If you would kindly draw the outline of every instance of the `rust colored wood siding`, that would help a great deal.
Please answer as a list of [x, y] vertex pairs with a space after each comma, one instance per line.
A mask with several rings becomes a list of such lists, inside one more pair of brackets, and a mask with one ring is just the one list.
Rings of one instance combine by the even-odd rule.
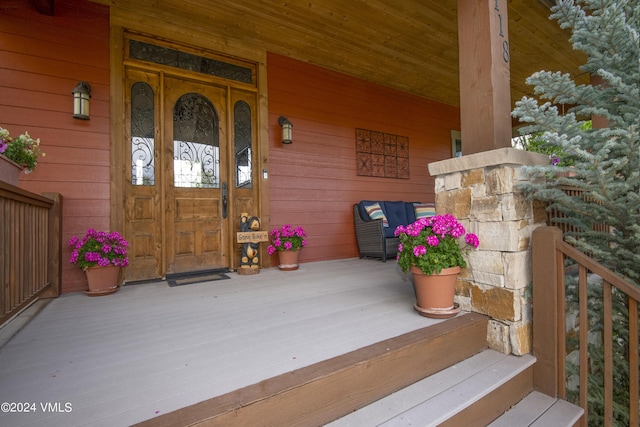
[[[23, 2], [24, 6], [3, 8], [0, 4], [0, 126], [8, 129], [15, 136], [27, 130], [32, 137], [41, 139], [41, 148], [47, 154], [39, 162], [34, 172], [28, 175], [21, 174], [19, 186], [34, 193], [55, 192], [63, 194], [63, 250], [62, 254], [63, 292], [85, 290], [86, 283], [83, 272], [68, 262], [70, 251], [66, 243], [72, 235], [82, 236], [88, 227], [108, 230], [110, 214], [109, 153], [109, 13], [107, 7], [81, 0], [71, 2], [61, 1], [55, 2], [55, 16], [40, 15], [31, 2]], [[71, 91], [81, 79], [87, 81], [92, 89], [89, 121], [73, 120], [73, 102]]]
[[[269, 108], [269, 155], [270, 215], [271, 227], [289, 223], [303, 226], [308, 234], [308, 246], [300, 254], [300, 262], [345, 258], [358, 256], [353, 221], [352, 205], [362, 199], [434, 202], [434, 179], [428, 175], [427, 163], [452, 157], [450, 131], [459, 129], [459, 109], [394, 90], [274, 54], [269, 54], [267, 63]], [[410, 179], [380, 178], [357, 176], [355, 135], [357, 127], [408, 137], [410, 152]], [[281, 129], [277, 122], [280, 115], [286, 116], [293, 124], [293, 142], [290, 146], [281, 144]], [[272, 265], [277, 265], [277, 256], [271, 259]]]
[[[450, 157], [450, 129], [459, 129], [459, 109], [451, 107], [270, 53], [267, 64], [269, 113], [269, 209], [262, 215], [273, 226], [290, 223], [303, 225], [309, 234], [309, 246], [301, 254], [301, 262], [358, 256], [353, 226], [352, 204], [362, 199], [433, 201], [433, 180], [428, 174], [427, 163]], [[109, 230], [111, 211], [110, 193], [109, 12], [108, 7], [82, 0], [56, 3], [55, 16], [40, 15], [29, 1], [18, 7], [0, 8], [0, 124], [16, 135], [25, 131], [41, 139], [41, 146], [46, 155], [32, 174], [21, 176], [20, 186], [35, 193], [58, 192], [63, 195], [63, 242], [73, 236], [82, 236], [88, 227]], [[410, 151], [410, 180], [356, 176], [355, 128], [361, 128], [409, 137]], [[80, 121], [72, 118], [72, 90], [79, 80], [86, 80], [92, 86], [91, 121]], [[67, 262], [71, 250], [63, 243], [63, 293], [85, 290], [86, 282], [82, 271]], [[277, 118], [285, 114], [293, 123], [293, 145], [282, 146]], [[270, 264], [278, 264], [274, 256]]]

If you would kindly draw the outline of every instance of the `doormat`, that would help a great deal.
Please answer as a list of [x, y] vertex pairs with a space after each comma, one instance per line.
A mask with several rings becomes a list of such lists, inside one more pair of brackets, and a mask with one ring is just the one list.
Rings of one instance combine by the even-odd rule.
[[169, 286], [172, 287], [180, 286], [198, 283], [221, 280], [230, 279], [228, 275], [224, 274], [229, 270], [225, 270], [221, 271], [212, 271], [193, 273], [188, 273], [171, 275], [167, 275], [166, 279]]

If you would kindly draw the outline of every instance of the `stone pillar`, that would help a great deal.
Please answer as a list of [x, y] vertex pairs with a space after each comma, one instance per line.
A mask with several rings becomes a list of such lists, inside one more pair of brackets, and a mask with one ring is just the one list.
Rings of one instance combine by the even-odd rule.
[[489, 151], [441, 161], [429, 164], [429, 172], [435, 179], [435, 201], [437, 214], [451, 213], [470, 231], [478, 235], [480, 242], [479, 248], [470, 252], [467, 257], [468, 268], [460, 274], [456, 294], [456, 300], [464, 310], [487, 314], [490, 318], [488, 336], [489, 347], [506, 354], [522, 355], [531, 352], [531, 236], [534, 229], [545, 224], [546, 214], [543, 206], [527, 200], [518, 188], [518, 184], [530, 180], [527, 173], [522, 167], [526, 165], [546, 165], [549, 161], [548, 156], [510, 148], [502, 148]]

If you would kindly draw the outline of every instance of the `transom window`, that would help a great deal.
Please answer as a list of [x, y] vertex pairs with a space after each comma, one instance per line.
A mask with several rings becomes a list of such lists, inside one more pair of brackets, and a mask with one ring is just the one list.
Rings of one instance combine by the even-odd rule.
[[223, 78], [243, 83], [254, 84], [253, 69], [236, 64], [193, 54], [165, 47], [154, 45], [137, 40], [129, 40], [129, 57], [131, 58], [191, 71]]

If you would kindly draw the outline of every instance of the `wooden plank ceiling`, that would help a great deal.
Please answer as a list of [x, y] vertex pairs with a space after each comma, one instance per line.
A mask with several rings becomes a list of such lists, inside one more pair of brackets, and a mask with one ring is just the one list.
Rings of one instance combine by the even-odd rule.
[[[151, 19], [167, 20], [191, 28], [250, 44], [259, 48], [451, 105], [459, 105], [457, 18], [457, 0], [215, 0], [92, 0], [100, 3], [136, 12]], [[512, 104], [526, 94], [532, 95], [532, 88], [525, 84], [525, 79], [536, 71], [545, 70], [569, 72], [575, 76], [581, 73], [578, 68], [584, 61], [582, 54], [573, 51], [568, 41], [568, 33], [560, 29], [556, 22], [549, 20], [549, 9], [538, 0], [508, 0], [511, 57]], [[588, 82], [588, 75], [581, 79]]]

